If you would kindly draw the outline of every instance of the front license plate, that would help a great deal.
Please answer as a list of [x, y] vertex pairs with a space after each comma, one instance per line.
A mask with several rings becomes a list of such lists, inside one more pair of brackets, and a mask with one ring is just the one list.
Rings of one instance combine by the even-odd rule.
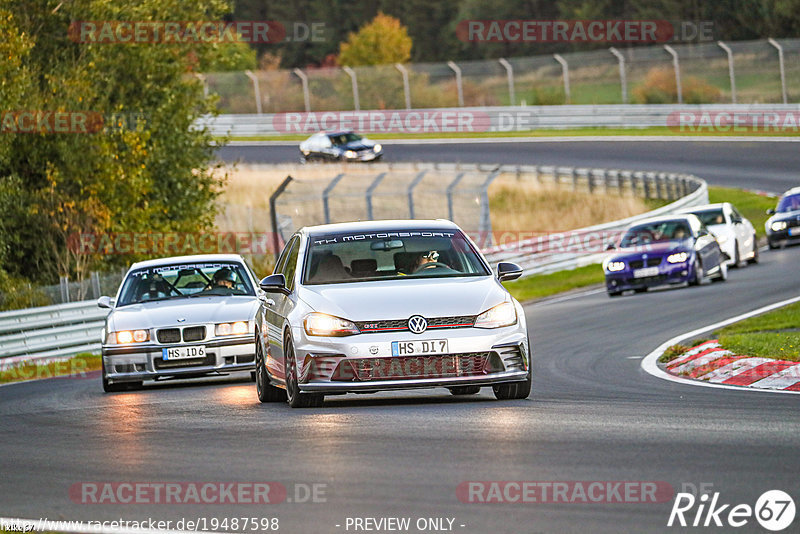
[[800, 227], [793, 227], [788, 230], [788, 235], [793, 236], [800, 236]]
[[187, 346], [167, 348], [162, 348], [162, 359], [166, 361], [169, 360], [174, 360], [198, 358], [204, 358], [206, 355], [205, 350], [205, 346], [200, 345], [198, 346]]
[[637, 269], [633, 271], [634, 278], [639, 278], [655, 276], [659, 274], [659, 267], [649, 267], [647, 268]]
[[398, 341], [392, 342], [392, 356], [398, 356], [436, 355], [448, 354], [448, 340], [419, 340], [417, 341]]

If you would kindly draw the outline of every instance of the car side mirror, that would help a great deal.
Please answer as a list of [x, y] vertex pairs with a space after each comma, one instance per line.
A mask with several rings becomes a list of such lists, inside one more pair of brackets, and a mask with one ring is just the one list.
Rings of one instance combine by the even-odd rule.
[[115, 302], [108, 296], [102, 296], [97, 299], [97, 304], [98, 308], [111, 309], [114, 307]]
[[281, 273], [276, 273], [268, 276], [262, 279], [259, 284], [260, 289], [266, 293], [279, 293], [288, 294], [290, 293], [286, 285], [285, 276]]
[[769, 209], [767, 209], [766, 212], [769, 215], [774, 215], [776, 213], [775, 210], [776, 209], [771, 208]]
[[500, 282], [509, 281], [517, 279], [523, 274], [523, 269], [516, 264], [509, 262], [499, 262], [497, 268], [497, 275]]

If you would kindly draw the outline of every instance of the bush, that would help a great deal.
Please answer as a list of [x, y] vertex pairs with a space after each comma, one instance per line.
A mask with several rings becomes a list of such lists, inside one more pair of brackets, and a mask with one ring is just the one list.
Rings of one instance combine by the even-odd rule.
[[[633, 89], [633, 95], [636, 103], [649, 104], [664, 104], [677, 102], [677, 86], [673, 69], [666, 68], [653, 68], [648, 73], [643, 83]], [[721, 95], [721, 90], [702, 80], [692, 76], [682, 79], [682, 94], [684, 103], [690, 104], [711, 103], [718, 101]]]
[[11, 276], [0, 268], [0, 311], [10, 310], [41, 306], [52, 304], [52, 302], [44, 292], [37, 288], [33, 287], [31, 283], [23, 278]]

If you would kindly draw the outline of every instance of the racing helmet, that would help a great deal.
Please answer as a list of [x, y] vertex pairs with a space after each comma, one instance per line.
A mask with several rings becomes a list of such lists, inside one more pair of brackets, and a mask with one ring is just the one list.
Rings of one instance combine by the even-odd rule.
[[221, 281], [226, 280], [232, 283], [236, 284], [236, 274], [230, 268], [224, 267], [215, 272], [213, 276], [213, 281], [215, 284]]

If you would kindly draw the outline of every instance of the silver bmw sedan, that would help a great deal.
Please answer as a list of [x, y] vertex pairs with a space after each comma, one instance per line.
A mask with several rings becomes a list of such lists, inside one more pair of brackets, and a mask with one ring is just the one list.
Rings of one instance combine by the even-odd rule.
[[263, 403], [287, 400], [292, 407], [321, 406], [325, 395], [403, 389], [445, 387], [456, 395], [477, 394], [482, 386], [491, 386], [497, 399], [527, 399], [531, 389], [531, 353], [523, 309], [500, 283], [520, 277], [522, 270], [512, 263], [499, 263], [496, 275], [467, 235], [450, 221], [408, 221], [355, 222], [302, 228], [292, 236], [279, 257], [274, 273], [260, 281], [260, 302], [255, 318], [256, 382], [258, 397]]
[[115, 299], [103, 296], [97, 301], [100, 307], [111, 309], [102, 334], [102, 380], [104, 391], [116, 391], [141, 386], [144, 380], [201, 376], [236, 371], [254, 371], [254, 318], [257, 305], [256, 280], [240, 256], [218, 254], [174, 257], [135, 263], [129, 269]]

